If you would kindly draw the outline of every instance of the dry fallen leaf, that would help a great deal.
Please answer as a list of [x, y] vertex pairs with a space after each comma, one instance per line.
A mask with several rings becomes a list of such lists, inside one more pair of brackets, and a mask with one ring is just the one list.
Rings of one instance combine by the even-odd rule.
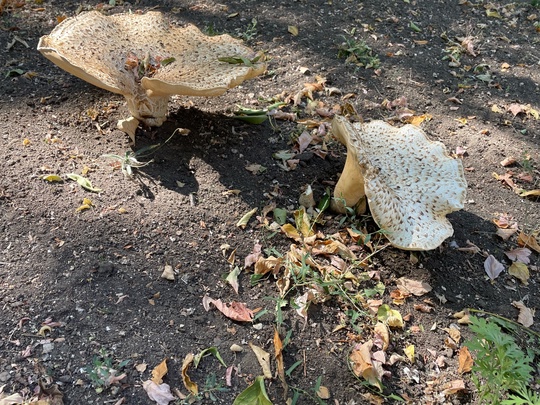
[[534, 250], [538, 253], [540, 253], [540, 246], [536, 239], [533, 235], [528, 235], [523, 232], [521, 232], [518, 237], [518, 245], [519, 245], [523, 247], [528, 247]]
[[386, 324], [382, 322], [379, 322], [375, 325], [374, 330], [374, 344], [377, 344], [380, 340], [381, 344], [377, 345], [384, 351], [386, 351], [389, 345], [390, 340], [390, 336], [388, 328]]
[[216, 300], [208, 296], [203, 296], [203, 306], [207, 312], [210, 308], [210, 304], [212, 304], [221, 312], [226, 316], [231, 319], [236, 321], [245, 322], [252, 322], [254, 314], [252, 310], [248, 309], [245, 304], [238, 302], [234, 301], [228, 304], [227, 303], [223, 303], [220, 299]]
[[168, 384], [157, 384], [150, 380], [146, 380], [148, 381], [143, 382], [143, 388], [147, 393], [149, 398], [154, 401], [159, 405], [168, 405], [170, 401], [175, 401], [177, 398], [172, 395], [170, 388]]
[[501, 264], [493, 255], [489, 255], [485, 261], [484, 264], [484, 268], [488, 276], [491, 280], [495, 280], [500, 274], [504, 269], [504, 265]]
[[163, 382], [162, 378], [167, 374], [168, 370], [165, 358], [161, 363], [152, 370], [152, 376], [151, 381], [152, 381], [158, 385], [162, 383]]
[[415, 347], [414, 345], [410, 345], [403, 349], [405, 354], [409, 360], [411, 364], [414, 363], [415, 357]]
[[424, 282], [401, 277], [395, 281], [397, 286], [400, 290], [419, 296], [424, 295], [432, 290], [432, 288], [429, 284]]
[[524, 285], [528, 285], [528, 280], [530, 277], [529, 270], [526, 264], [519, 262], [514, 262], [509, 268], [508, 273], [509, 271], [509, 274], [519, 279]]
[[525, 306], [522, 301], [513, 301], [512, 304], [515, 307], [519, 309], [518, 322], [526, 327], [529, 327], [533, 325], [534, 321], [534, 311], [531, 309]]
[[195, 357], [193, 353], [188, 353], [190, 354], [187, 354], [183, 361], [182, 367], [181, 370], [182, 378], [184, 385], [188, 391], [195, 395], [199, 394], [198, 393], [198, 388], [197, 384], [192, 381], [187, 373], [189, 366], [193, 363], [194, 357]]
[[464, 381], [462, 380], [455, 380], [453, 381], [448, 383], [444, 385], [444, 387], [443, 394], [446, 396], [458, 393], [460, 391], [466, 390]]
[[355, 375], [359, 377], [362, 377], [372, 385], [378, 388], [382, 392], [382, 376], [378, 373], [377, 369], [373, 366], [371, 358], [371, 350], [373, 343], [370, 339], [369, 341], [353, 349], [351, 353], [350, 358], [352, 369]]
[[460, 348], [458, 358], [458, 373], [461, 374], [466, 373], [471, 371], [473, 364], [473, 359], [470, 353], [468, 347], [464, 346]]
[[255, 345], [250, 342], [249, 344], [251, 348], [255, 354], [260, 365], [263, 371], [263, 374], [266, 379], [272, 379], [272, 374], [270, 366], [270, 354], [262, 349], [261, 347]]
[[510, 251], [506, 251], [505, 254], [509, 259], [515, 262], [519, 262], [523, 263], [528, 264], [530, 263], [530, 259], [529, 257], [532, 251], [526, 248], [516, 248]]
[[275, 354], [277, 373], [282, 385], [284, 392], [284, 399], [287, 399], [288, 386], [286, 381], [283, 356], [282, 352], [283, 350], [283, 345], [277, 329], [275, 329], [274, 338], [274, 344]]

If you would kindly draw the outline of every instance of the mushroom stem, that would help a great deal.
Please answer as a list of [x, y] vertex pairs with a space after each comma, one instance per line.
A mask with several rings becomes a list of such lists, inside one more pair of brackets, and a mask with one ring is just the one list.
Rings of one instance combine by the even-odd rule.
[[334, 191], [334, 197], [331, 202], [331, 208], [334, 212], [341, 213], [346, 213], [347, 207], [355, 207], [358, 214], [362, 214], [367, 210], [364, 186], [364, 177], [360, 169], [355, 148], [349, 146], [350, 141], [350, 135], [354, 132], [354, 128], [346, 128], [352, 125], [344, 119], [335, 118], [332, 123], [332, 130], [335, 137], [343, 144], [347, 147], [347, 155], [345, 165]]
[[129, 94], [125, 95], [128, 109], [132, 116], [146, 125], [150, 127], [154, 126], [156, 127], [161, 126], [166, 119], [168, 111], [169, 95], [161, 95], [157, 96], [148, 94], [151, 92], [139, 89], [135, 94]]

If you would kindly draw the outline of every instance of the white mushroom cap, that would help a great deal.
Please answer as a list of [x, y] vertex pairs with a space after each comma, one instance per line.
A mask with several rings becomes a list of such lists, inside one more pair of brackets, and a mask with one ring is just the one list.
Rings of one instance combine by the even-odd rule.
[[[175, 94], [191, 96], [217, 96], [247, 80], [264, 72], [266, 65], [262, 60], [251, 65], [222, 62], [220, 58], [242, 57], [249, 61], [254, 59], [255, 53], [240, 41], [228, 35], [208, 37], [194, 26], [178, 27], [172, 26], [160, 12], [149, 12], [145, 14], [119, 14], [108, 16], [96, 11], [90, 11], [65, 20], [50, 33], [39, 40], [38, 49], [43, 55], [68, 72], [101, 88], [124, 95], [128, 102], [128, 107], [134, 118], [152, 126], [159, 126], [165, 121], [169, 96]], [[145, 61], [151, 63], [152, 72], [140, 68]]]
[[[407, 250], [430, 250], [436, 248], [447, 238], [453, 234], [453, 229], [446, 217], [447, 214], [463, 208], [467, 186], [461, 161], [450, 157], [442, 143], [430, 141], [421, 129], [412, 125], [396, 128], [383, 121], [374, 121], [363, 124], [359, 123], [351, 124], [344, 118], [337, 115], [333, 124], [339, 138], [349, 149], [353, 148], [364, 183], [358, 186], [364, 189], [373, 218], [393, 246]], [[339, 181], [336, 190], [342, 194], [347, 194], [349, 190], [338, 191]], [[351, 192], [358, 195], [358, 188]], [[344, 170], [342, 177], [348, 175]]]

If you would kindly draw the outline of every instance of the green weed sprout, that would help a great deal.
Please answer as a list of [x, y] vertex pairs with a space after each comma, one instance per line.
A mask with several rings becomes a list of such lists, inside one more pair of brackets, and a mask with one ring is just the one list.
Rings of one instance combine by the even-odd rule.
[[134, 175], [133, 168], [141, 168], [146, 166], [153, 162], [153, 159], [145, 162], [138, 161], [139, 159], [143, 159], [154, 153], [163, 146], [178, 132], [183, 131], [178, 127], [165, 142], [159, 144], [151, 145], [142, 148], [137, 151], [132, 151], [130, 150], [125, 152], [124, 156], [113, 154], [105, 154], [101, 157], [114, 159], [120, 163], [122, 172], [125, 178], [132, 180]]
[[[511, 335], [504, 333], [495, 322], [489, 322], [484, 319], [471, 316], [471, 323], [470, 328], [476, 336], [464, 344], [475, 354], [476, 359], [472, 369], [473, 373], [471, 379], [477, 388], [479, 397], [480, 403], [512, 405], [525, 404], [536, 405], [540, 402], [527, 402], [524, 398], [538, 398], [526, 389], [533, 371], [531, 365], [535, 355], [529, 351], [525, 353], [521, 350]], [[509, 392], [517, 393], [508, 396]]]
[[129, 362], [129, 360], [122, 361], [115, 365], [113, 365], [113, 360], [103, 348], [98, 355], [94, 356], [92, 364], [86, 367], [85, 371], [89, 378], [93, 387], [98, 394], [102, 392], [108, 387], [117, 383], [121, 380], [126, 377], [126, 374], [117, 375]]

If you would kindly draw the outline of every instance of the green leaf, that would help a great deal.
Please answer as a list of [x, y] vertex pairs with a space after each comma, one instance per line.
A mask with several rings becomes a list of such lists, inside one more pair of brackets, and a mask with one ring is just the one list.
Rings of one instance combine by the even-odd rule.
[[263, 376], [257, 376], [253, 384], [246, 388], [243, 392], [238, 395], [232, 405], [273, 405], [268, 396], [265, 388]]
[[409, 25], [412, 30], [416, 32], [422, 32], [422, 29], [415, 24], [416, 23], [410, 22], [410, 25]]
[[264, 114], [258, 115], [239, 115], [235, 116], [235, 118], [241, 120], [250, 124], [260, 124], [267, 120], [268, 116], [265, 112]]
[[213, 354], [220, 362], [224, 367], [227, 367], [226, 363], [225, 363], [216, 347], [210, 347], [203, 350], [196, 355], [195, 356], [193, 360], [193, 364], [195, 368], [197, 368], [200, 361], [203, 357], [209, 354]]
[[102, 191], [101, 189], [93, 187], [89, 179], [86, 178], [80, 175], [74, 173], [70, 173], [65, 175], [72, 180], [76, 181], [80, 186], [88, 191], [95, 192], [97, 193]]
[[176, 58], [172, 57], [168, 57], [170, 58], [167, 58], [161, 61], [161, 65], [164, 66], [166, 66], [170, 64], [175, 61], [176, 61]]
[[5, 76], [6, 78], [10, 77], [19, 76], [23, 74], [24, 74], [24, 70], [20, 69], [12, 69], [7, 72]]
[[280, 225], [284, 225], [287, 221], [287, 210], [280, 208], [274, 208], [273, 212], [274, 220]]
[[63, 180], [60, 176], [56, 175], [49, 174], [51, 175], [46, 175], [41, 178], [49, 182], [62, 182]]

